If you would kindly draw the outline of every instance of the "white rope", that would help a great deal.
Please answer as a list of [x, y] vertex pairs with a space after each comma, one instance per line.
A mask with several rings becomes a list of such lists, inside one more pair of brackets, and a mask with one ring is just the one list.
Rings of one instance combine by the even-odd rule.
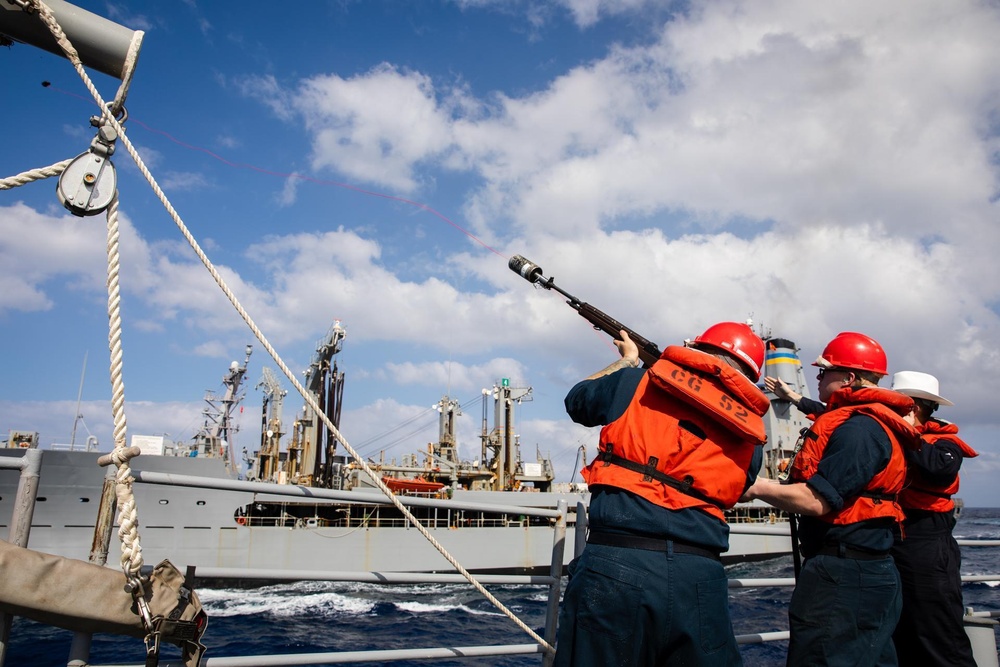
[[130, 42], [129, 48], [126, 54], [121, 76], [122, 81], [116, 95], [111, 107], [111, 114], [117, 118], [123, 106], [131, 84], [142, 43], [144, 31], [135, 31]]
[[39, 180], [60, 175], [72, 161], [72, 158], [60, 162], [56, 163], [48, 167], [39, 168], [0, 180], [0, 190], [8, 190]]
[[[122, 362], [121, 338], [120, 299], [118, 280], [119, 269], [117, 212], [118, 200], [116, 192], [108, 209], [108, 294], [110, 372], [112, 387], [112, 402], [115, 425], [114, 430], [115, 449], [113, 460], [117, 466], [116, 483], [116, 494], [118, 503], [122, 557], [121, 561], [122, 569], [129, 579], [139, 585], [138, 574], [143, 564], [138, 530], [137, 511], [132, 490], [133, 479], [124, 452], [126, 441], [126, 422], [124, 412], [124, 388], [121, 376]], [[120, 136], [124, 133], [86, 73], [78, 54], [62, 30], [48, 6], [39, 0], [33, 0], [40, 16], [98, 103], [102, 114], [111, 121]]]
[[118, 198], [116, 191], [107, 210], [108, 301], [110, 368], [112, 391], [112, 406], [114, 421], [114, 443], [113, 460], [117, 468], [115, 487], [119, 513], [119, 536], [121, 543], [121, 567], [129, 578], [137, 581], [143, 562], [138, 526], [137, 508], [132, 488], [134, 482], [125, 452], [127, 447], [124, 384], [122, 376], [123, 359], [121, 341], [121, 329], [119, 275], [120, 261], [119, 248]]
[[[145, 165], [119, 123], [114, 117], [87, 75], [75, 51], [56, 22], [50, 10], [42, 0], [32, 0], [38, 7], [39, 13], [75, 68], [97, 103], [105, 119], [117, 132], [120, 140], [184, 237], [230, 302], [284, 374], [303, 398], [310, 409], [321, 418], [331, 433], [357, 461], [388, 499], [469, 583], [499, 610], [548, 652], [555, 649], [519, 618], [479, 582], [446, 550], [399, 500], [365, 461], [350, 445], [320, 407], [314, 398], [301, 384], [250, 317], [190, 232]], [[110, 286], [110, 270], [109, 266], [109, 290]]]

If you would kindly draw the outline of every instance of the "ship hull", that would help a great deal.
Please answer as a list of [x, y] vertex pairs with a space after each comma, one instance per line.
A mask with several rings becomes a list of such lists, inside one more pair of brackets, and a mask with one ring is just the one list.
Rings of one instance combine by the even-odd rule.
[[[167, 558], [178, 566], [323, 572], [453, 572], [449, 563], [417, 530], [398, 519], [386, 519], [373, 508], [362, 524], [337, 526], [300, 518], [260, 525], [257, 519], [242, 524], [236, 512], [256, 502], [283, 502], [274, 496], [256, 496], [250, 493], [136, 483], [134, 490], [138, 512], [143, 559], [151, 565]], [[89, 558], [105, 470], [97, 466], [98, 453], [45, 450], [28, 546], [34, 550], [84, 560]], [[440, 510], [427, 512], [425, 525], [438, 542], [470, 572], [548, 573], [553, 553], [553, 530], [546, 525], [532, 525], [525, 517], [512, 514], [482, 515], [472, 520], [467, 513]], [[221, 459], [145, 456], [132, 460], [134, 470], [230, 479]], [[558, 499], [566, 500], [571, 510], [588, 499], [588, 494], [493, 492], [457, 492], [456, 499], [488, 504], [554, 507]], [[730, 551], [723, 555], [726, 563], [775, 557], [789, 552], [788, 536], [732, 534]], [[0, 469], [0, 530], [7, 527], [12, 514], [19, 473]], [[574, 557], [574, 513], [570, 512], [563, 561], [564, 566]], [[115, 534], [109, 550], [109, 566], [117, 567], [121, 547]], [[20, 456], [23, 450], [0, 450], [0, 456]], [[344, 506], [334, 500], [319, 505]], [[332, 507], [322, 507], [328, 516]]]

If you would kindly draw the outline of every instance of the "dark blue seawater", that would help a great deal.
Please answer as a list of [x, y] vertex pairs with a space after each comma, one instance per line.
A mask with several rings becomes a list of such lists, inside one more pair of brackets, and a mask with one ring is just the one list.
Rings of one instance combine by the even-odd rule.
[[[198, 592], [211, 618], [204, 641], [209, 648], [208, 657], [497, 644], [528, 644], [532, 640], [468, 585], [432, 585], [379, 586], [370, 584], [301, 582], [244, 589], [203, 589]], [[6, 663], [7, 667], [64, 667], [71, 640], [70, 633], [15, 618]], [[736, 634], [787, 630], [786, 610], [792, 588], [731, 589], [732, 612]], [[543, 634], [547, 590], [541, 587], [515, 586], [491, 586], [487, 587], [539, 634]], [[90, 655], [92, 664], [144, 663], [144, 649], [141, 640], [97, 634]], [[954, 532], [959, 539], [1000, 539], [1000, 509], [966, 508]], [[390, 663], [410, 667], [425, 665], [510, 667], [541, 664], [539, 656], [514, 656], [435, 661], [413, 661]], [[784, 578], [792, 576], [791, 557], [727, 567], [730, 578]], [[963, 574], [1000, 574], [1000, 547], [963, 547]], [[786, 641], [742, 646], [745, 667], [768, 667], [784, 664]], [[1000, 611], [1000, 588], [995, 582], [964, 584], [965, 604], [979, 611]], [[179, 655], [172, 646], [164, 649], [164, 659]]]

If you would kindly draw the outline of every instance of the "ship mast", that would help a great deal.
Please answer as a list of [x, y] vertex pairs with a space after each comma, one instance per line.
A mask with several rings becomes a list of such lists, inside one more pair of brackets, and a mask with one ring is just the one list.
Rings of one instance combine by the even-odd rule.
[[239, 429], [233, 418], [233, 413], [243, 398], [242, 383], [245, 378], [248, 362], [252, 352], [252, 345], [246, 345], [246, 358], [242, 365], [233, 361], [227, 374], [223, 379], [226, 390], [221, 399], [212, 391], [206, 393], [205, 400], [209, 407], [204, 409], [205, 422], [201, 430], [193, 437], [200, 454], [210, 457], [224, 457], [229, 468], [234, 468], [232, 440]]
[[80, 411], [87, 361], [88, 351], [85, 352], [81, 374], [81, 378], [78, 393], [75, 416], [71, 435], [70, 450], [72, 451], [75, 447], [75, 440], [78, 424], [82, 419], [82, 415]]
[[[499, 386], [495, 385], [491, 390], [483, 390], [483, 422], [482, 445], [483, 461], [487, 460], [487, 451], [493, 453], [489, 465], [493, 472], [492, 490], [512, 490], [520, 461], [518, 436], [514, 432], [514, 405], [531, 399], [532, 387], [520, 388], [512, 388], [505, 377]], [[494, 397], [494, 427], [492, 431], [487, 432], [486, 423], [486, 400], [488, 396]]]

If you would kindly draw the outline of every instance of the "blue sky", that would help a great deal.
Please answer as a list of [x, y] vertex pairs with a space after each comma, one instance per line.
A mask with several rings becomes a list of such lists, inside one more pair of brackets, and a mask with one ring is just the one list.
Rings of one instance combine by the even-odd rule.
[[[748, 318], [799, 344], [807, 362], [840, 330], [863, 331], [883, 342], [892, 370], [921, 370], [936, 374], [955, 407], [941, 410], [982, 454], [964, 466], [962, 495], [970, 506], [999, 506], [1000, 423], [990, 397], [1000, 393], [999, 248], [1000, 6], [976, 2], [646, 2], [639, 0], [340, 2], [275, 7], [272, 3], [79, 3], [82, 7], [146, 34], [128, 98], [126, 132], [173, 205], [287, 364], [299, 372], [336, 318], [348, 329], [340, 365], [347, 375], [342, 431], [347, 440], [397, 457], [424, 447], [438, 432], [430, 406], [447, 393], [468, 406], [461, 421], [461, 448], [472, 459], [479, 449], [480, 391], [504, 376], [533, 389], [533, 401], [521, 407], [518, 429], [527, 459], [536, 447], [552, 455], [561, 481], [570, 477], [579, 445], [594, 453], [597, 433], [568, 422], [561, 401], [572, 384], [615, 359], [614, 347], [550, 293], [536, 291], [507, 269], [507, 257], [519, 253], [538, 263], [564, 287], [664, 346], [693, 336], [715, 321]], [[88, 430], [111, 448], [103, 217], [75, 218], [61, 208], [50, 179], [0, 193], [0, 429], [38, 430], [44, 443], [69, 442], [84, 356], [88, 359], [81, 408]], [[254, 343], [240, 447], [254, 447], [261, 395], [254, 387], [271, 362], [205, 272], [123, 148], [115, 155], [120, 191], [125, 384], [129, 432], [188, 439], [201, 424], [202, 395]], [[24, 44], [2, 50], [5, 99], [15, 101], [0, 157], [3, 178], [75, 156], [91, 144], [94, 103], [68, 61]], [[90, 73], [105, 99], [113, 98], [119, 82], [104, 74]], [[409, 440], [383, 433], [419, 415]], [[286, 421], [302, 404], [287, 397]]]

